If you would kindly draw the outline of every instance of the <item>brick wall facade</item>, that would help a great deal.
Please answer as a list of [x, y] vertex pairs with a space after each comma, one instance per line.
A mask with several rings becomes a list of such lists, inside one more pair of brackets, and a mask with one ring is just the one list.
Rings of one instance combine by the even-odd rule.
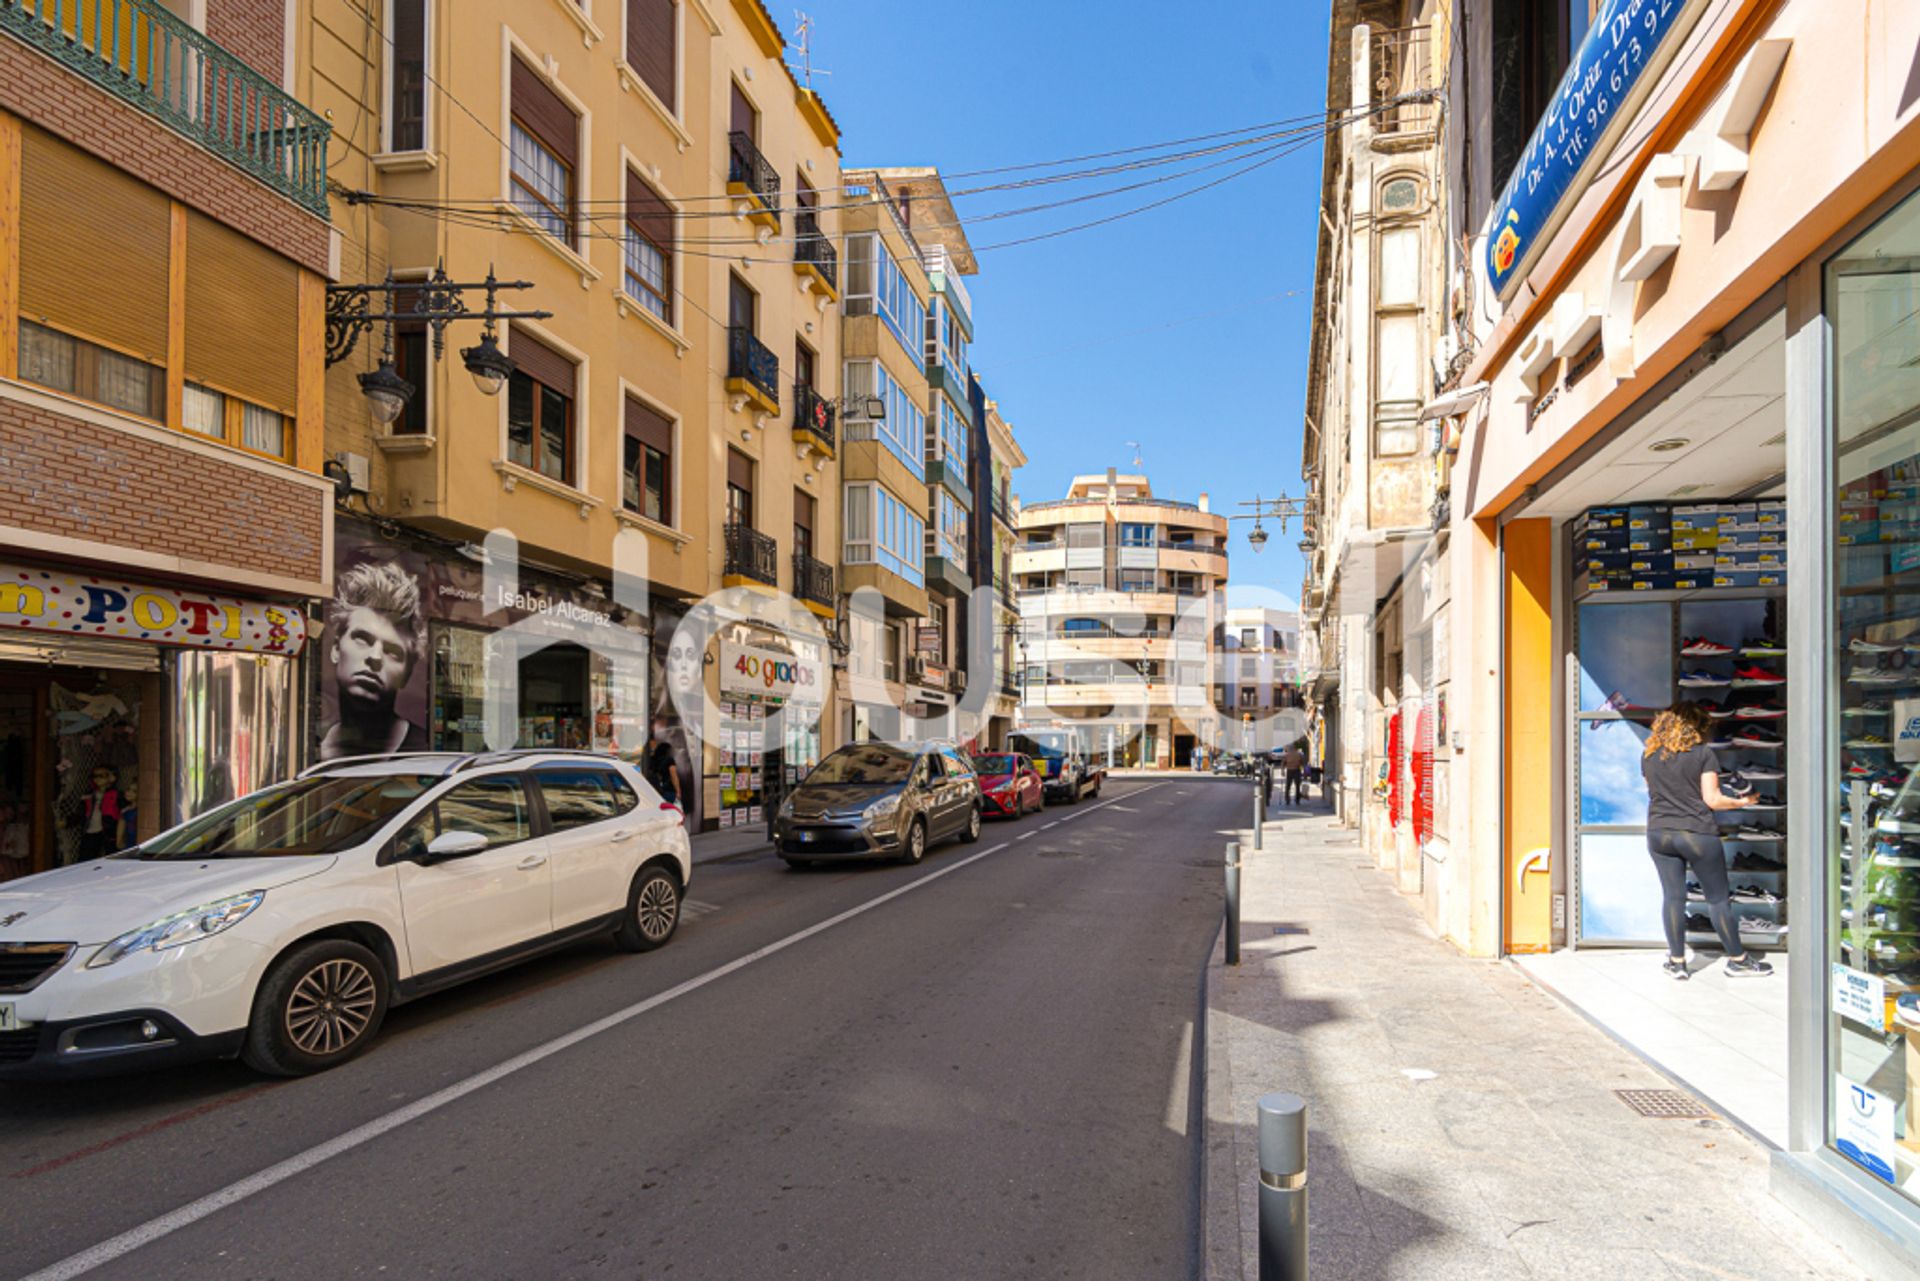
[[315, 272], [325, 275], [329, 256], [329, 224], [137, 109], [119, 100], [15, 39], [0, 35], [0, 108], [22, 117]]
[[330, 510], [327, 492], [289, 477], [279, 477], [237, 461], [224, 462], [196, 449], [51, 410], [36, 402], [10, 397], [0, 387], [0, 454], [9, 464], [0, 471], [0, 523], [144, 553], [170, 556], [248, 572], [320, 583], [331, 577], [324, 556]]
[[206, 34], [276, 85], [283, 84], [286, 4], [289, 0], [209, 0], [206, 17]]

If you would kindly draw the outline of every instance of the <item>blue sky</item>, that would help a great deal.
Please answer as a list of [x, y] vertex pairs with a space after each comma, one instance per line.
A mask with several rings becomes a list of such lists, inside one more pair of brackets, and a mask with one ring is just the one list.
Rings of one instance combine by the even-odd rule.
[[[1302, 493], [1299, 459], [1321, 154], [1312, 141], [1247, 176], [1142, 215], [1062, 238], [981, 253], [980, 274], [969, 281], [978, 334], [971, 358], [1031, 458], [1016, 487], [1027, 501], [1059, 497], [1074, 473], [1130, 467], [1136, 449], [1157, 493], [1190, 501], [1206, 489], [1216, 512], [1259, 494]], [[1200, 9], [1127, 0], [1112, 4], [990, 0], [941, 9], [893, 0], [813, 0], [813, 66], [833, 73], [814, 80], [842, 126], [847, 165], [934, 165], [951, 174], [1191, 137], [1324, 111], [1328, 7], [1317, 0], [1228, 0]], [[1072, 225], [1160, 199], [1242, 168], [1238, 163], [1106, 199], [969, 227], [975, 246]], [[1298, 595], [1301, 572], [1297, 524], [1255, 556], [1235, 522], [1229, 581]], [[1212, 156], [1160, 169], [1026, 192], [982, 194], [957, 202], [962, 219], [1212, 163]], [[774, 6], [774, 14], [793, 39], [793, 12]], [[1002, 180], [989, 177], [949, 181], [953, 188]]]

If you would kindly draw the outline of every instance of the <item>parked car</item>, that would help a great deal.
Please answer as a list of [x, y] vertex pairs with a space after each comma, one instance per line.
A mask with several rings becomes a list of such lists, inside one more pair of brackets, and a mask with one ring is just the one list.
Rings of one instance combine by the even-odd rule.
[[843, 746], [823, 759], [782, 803], [774, 822], [774, 840], [781, 857], [793, 868], [826, 859], [894, 859], [917, 864], [931, 846], [952, 836], [971, 843], [981, 833], [983, 802], [979, 783], [968, 761], [951, 744], [871, 741]]
[[1030, 729], [1014, 733], [1009, 739], [1010, 748], [1029, 757], [1043, 781], [1045, 799], [1075, 803], [1083, 796], [1097, 796], [1105, 774], [1105, 762], [1087, 756], [1077, 732], [1061, 729]]
[[260, 1072], [294, 1076], [335, 1067], [367, 1048], [391, 1006], [583, 938], [605, 934], [630, 951], [658, 949], [674, 935], [692, 865], [682, 818], [626, 763], [591, 754], [544, 751], [483, 754], [400, 754], [335, 761], [210, 811], [121, 854], [0, 884], [0, 1076], [64, 1076], [210, 1057], [239, 1057]]
[[1043, 783], [1031, 760], [1023, 754], [1008, 752], [975, 755], [970, 759], [982, 791], [985, 812], [990, 815], [1019, 817], [1029, 812], [1043, 809], [1045, 804]]

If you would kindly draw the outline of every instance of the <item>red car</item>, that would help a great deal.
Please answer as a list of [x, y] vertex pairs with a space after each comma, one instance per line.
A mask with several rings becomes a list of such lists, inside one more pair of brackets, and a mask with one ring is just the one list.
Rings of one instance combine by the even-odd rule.
[[983, 814], [1016, 817], [1044, 808], [1043, 783], [1028, 757], [1014, 753], [991, 753], [974, 756], [971, 762], [976, 773], [984, 802]]

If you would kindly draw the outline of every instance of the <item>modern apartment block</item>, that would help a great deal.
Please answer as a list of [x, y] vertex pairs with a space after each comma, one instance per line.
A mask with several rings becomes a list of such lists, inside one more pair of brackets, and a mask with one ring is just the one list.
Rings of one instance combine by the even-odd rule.
[[[608, 0], [531, 4], [492, 0], [314, 0], [296, 57], [300, 96], [340, 124], [333, 204], [342, 284], [400, 283], [391, 309], [406, 314], [442, 282], [525, 281], [532, 287], [499, 294], [501, 310], [552, 313], [502, 321], [495, 336], [513, 371], [490, 379], [463, 365], [483, 326], [458, 320], [442, 336], [416, 319], [374, 323], [331, 372], [328, 452], [344, 461], [357, 491], [340, 519], [334, 569], [359, 591], [388, 569], [420, 586], [408, 599], [425, 640], [397, 705], [433, 747], [481, 745], [490, 640], [535, 618], [553, 635], [518, 659], [519, 742], [637, 753], [657, 720], [685, 737], [668, 683], [701, 680], [723, 719], [757, 720], [785, 694], [741, 674], [761, 652], [799, 664], [819, 692], [832, 686], [825, 644], [798, 654], [762, 625], [755, 597], [787, 592], [831, 625], [839, 592], [833, 567], [841, 541], [837, 204], [840, 135], [825, 105], [785, 67], [783, 35], [760, 0]], [[829, 747], [840, 716], [828, 710], [825, 733], [763, 744], [750, 762], [719, 746], [723, 724], [707, 723], [682, 764], [688, 806], [702, 827], [762, 822], [786, 780]], [[703, 654], [675, 654], [672, 638], [689, 602], [728, 587], [739, 615]], [[373, 411], [360, 380], [389, 365], [413, 390], [389, 422]], [[518, 556], [513, 588], [482, 588], [485, 569], [501, 570], [491, 532], [509, 534]], [[614, 679], [608, 655], [640, 647], [653, 654], [645, 682]], [[337, 727], [344, 713], [323, 678], [320, 715]]]
[[1301, 706], [1298, 687], [1299, 627], [1296, 613], [1262, 607], [1229, 607], [1224, 613], [1217, 651], [1220, 697], [1217, 701], [1223, 712], [1238, 716]]
[[1078, 727], [1089, 746], [1126, 765], [1187, 767], [1200, 743], [1215, 741], [1218, 717], [1210, 685], [1215, 628], [1224, 616], [1224, 590], [1227, 579], [1227, 519], [1210, 511], [1204, 493], [1196, 504], [1156, 496], [1145, 476], [1112, 471], [1075, 477], [1064, 499], [1023, 504], [1017, 515], [1018, 537], [1011, 565], [1020, 612], [1023, 724]]
[[0, 880], [110, 852], [292, 769], [304, 744], [304, 700], [300, 697], [306, 601], [330, 589], [332, 486], [322, 474], [326, 273], [329, 267], [329, 124], [291, 93], [284, 5], [263, 0], [105, 0], [61, 5], [0, 1], [0, 458], [0, 822]]
[[[976, 372], [971, 387], [973, 418], [972, 486], [976, 499], [972, 519], [971, 571], [977, 589], [991, 585], [993, 596], [991, 627], [993, 669], [974, 678], [989, 685], [984, 724], [978, 735], [979, 742], [995, 747], [1003, 747], [1019, 711], [1019, 610], [1013, 588], [1012, 557], [1017, 541], [1012, 483], [1014, 471], [1026, 464], [1027, 458], [995, 401], [986, 395]], [[969, 603], [967, 635], [976, 624], [971, 611], [988, 607], [978, 594]]]

